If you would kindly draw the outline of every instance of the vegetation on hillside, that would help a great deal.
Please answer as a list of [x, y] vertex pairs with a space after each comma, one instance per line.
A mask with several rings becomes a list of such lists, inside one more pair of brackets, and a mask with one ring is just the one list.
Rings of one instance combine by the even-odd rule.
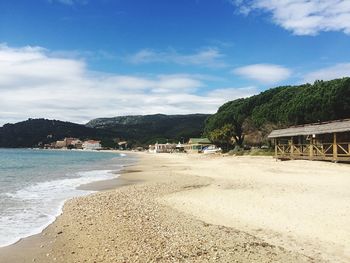
[[111, 118], [100, 118], [91, 121], [85, 126], [100, 129], [104, 129], [113, 132], [121, 138], [127, 139], [130, 143], [142, 145], [148, 145], [156, 142], [160, 143], [186, 141], [191, 137], [199, 137], [203, 134], [205, 120], [211, 115], [205, 114], [173, 115], [156, 114], [152, 115], [123, 116]]
[[[260, 138], [251, 143], [262, 143], [267, 134], [274, 128], [282, 128], [293, 125], [297, 125], [322, 121], [326, 121], [346, 118], [350, 118], [350, 78], [344, 78], [328, 81], [317, 81], [313, 84], [308, 84], [297, 86], [286, 86], [274, 88], [248, 98], [231, 101], [226, 103], [219, 108], [217, 113], [208, 118], [205, 127], [205, 134], [214, 141], [218, 134], [231, 134], [237, 145], [242, 145], [245, 135], [250, 135], [255, 134]], [[227, 137], [223, 141], [227, 142]]]
[[16, 123], [17, 124], [6, 124], [2, 127], [0, 127], [0, 147], [16, 148], [21, 147], [37, 147], [39, 143], [44, 144], [53, 142], [59, 140], [61, 140], [66, 137], [74, 137], [84, 139], [96, 139], [105, 140], [114, 134], [104, 130], [98, 130], [74, 123], [66, 122], [56, 120], [36, 119], [29, 119], [29, 120]]
[[38, 147], [39, 144], [45, 144], [60, 140], [66, 137], [75, 137], [83, 140], [88, 139], [92, 139], [101, 140], [102, 146], [112, 148], [117, 147], [117, 142], [122, 141], [128, 141], [128, 147], [141, 146], [145, 146], [151, 143], [159, 142], [162, 143], [169, 141], [170, 142], [187, 141], [190, 137], [197, 137], [202, 135], [204, 127], [204, 121], [209, 115], [202, 114], [180, 115], [166, 115], [156, 114], [158, 115], [134, 116], [129, 116], [110, 118], [103, 118], [90, 121], [87, 125], [83, 125], [55, 120], [37, 119], [33, 119], [13, 124], [6, 124], [0, 128], [0, 147]]

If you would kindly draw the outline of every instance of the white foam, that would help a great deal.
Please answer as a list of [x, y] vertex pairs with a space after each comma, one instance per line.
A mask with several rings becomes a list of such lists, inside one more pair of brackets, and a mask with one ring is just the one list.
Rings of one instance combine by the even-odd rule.
[[94, 192], [75, 189], [80, 185], [107, 179], [115, 178], [117, 175], [111, 173], [111, 170], [93, 170], [95, 171], [78, 172], [75, 178], [49, 181], [35, 184], [24, 188], [13, 193], [3, 193], [9, 200], [20, 204], [20, 206], [11, 207], [11, 211], [7, 211], [6, 216], [0, 216], [0, 247], [9, 245], [15, 243], [20, 239], [26, 237], [39, 233], [50, 224], [54, 221], [57, 216], [61, 214], [63, 205], [65, 201], [71, 198], [88, 194]]

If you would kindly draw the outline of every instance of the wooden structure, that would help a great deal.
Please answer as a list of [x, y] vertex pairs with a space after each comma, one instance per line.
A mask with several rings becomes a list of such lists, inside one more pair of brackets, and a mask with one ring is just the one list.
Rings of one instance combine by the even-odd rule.
[[176, 144], [169, 144], [171, 143], [161, 144], [157, 143], [154, 145], [149, 145], [149, 152], [152, 153], [170, 153], [174, 152], [176, 148]]
[[337, 162], [338, 161], [350, 162], [350, 119], [345, 119], [343, 120], [309, 124], [301, 126], [295, 126], [285, 129], [276, 130], [272, 131], [268, 138], [273, 139], [275, 146], [275, 157], [279, 159], [296, 159], [319, 160], [325, 160]]
[[183, 145], [184, 146], [184, 150], [189, 153], [196, 153], [201, 152], [203, 148], [212, 144], [209, 140], [210, 139], [204, 138], [190, 138], [187, 144]]

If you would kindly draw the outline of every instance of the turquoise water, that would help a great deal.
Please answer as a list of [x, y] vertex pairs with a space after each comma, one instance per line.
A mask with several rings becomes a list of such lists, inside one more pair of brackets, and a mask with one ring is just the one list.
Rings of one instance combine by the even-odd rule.
[[113, 178], [117, 176], [115, 172], [119, 171], [122, 167], [135, 161], [127, 156], [113, 153], [74, 151], [40, 150], [24, 149], [0, 149], [0, 247], [14, 243], [21, 238], [41, 232], [50, 223], [60, 214], [64, 201], [72, 197], [84, 195], [91, 193], [91, 191], [76, 190], [79, 185], [95, 181]]

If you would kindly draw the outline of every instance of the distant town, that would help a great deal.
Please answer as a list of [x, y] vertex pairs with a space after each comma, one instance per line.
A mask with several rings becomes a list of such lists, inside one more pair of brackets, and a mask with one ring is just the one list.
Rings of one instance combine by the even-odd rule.
[[[199, 153], [217, 153], [221, 152], [221, 148], [218, 148], [213, 144], [206, 138], [190, 138], [187, 143], [183, 143], [179, 142], [178, 144], [172, 143], [157, 143], [150, 145], [147, 147], [142, 147], [128, 148], [128, 141], [121, 141], [117, 143], [117, 147], [114, 149], [123, 150], [146, 151], [153, 153], [171, 153], [176, 152]], [[110, 149], [101, 146], [101, 141], [95, 140], [87, 140], [83, 141], [77, 138], [67, 137], [62, 140], [60, 140], [47, 144], [39, 144], [38, 147], [46, 149], [67, 149], [90, 150], [97, 150]]]
[[73, 138], [69, 137], [71, 138], [64, 138], [63, 140], [59, 140], [55, 142], [53, 142], [49, 144], [39, 145], [40, 146], [46, 149], [72, 149], [91, 150], [102, 150], [101, 141], [93, 140], [87, 140], [83, 141], [77, 138]]

